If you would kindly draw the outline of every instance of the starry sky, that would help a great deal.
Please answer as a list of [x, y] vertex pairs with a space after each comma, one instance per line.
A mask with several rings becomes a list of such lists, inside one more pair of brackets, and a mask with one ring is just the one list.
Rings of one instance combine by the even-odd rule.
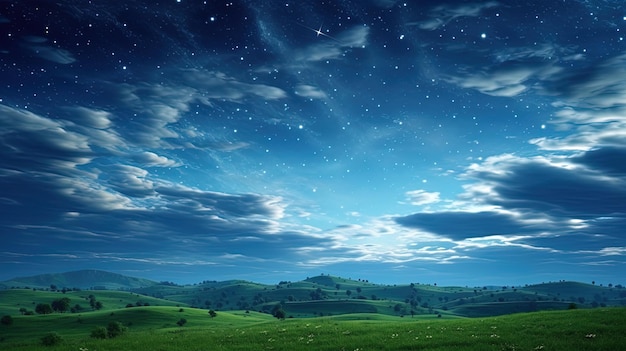
[[128, 275], [183, 284], [207, 280], [245, 279], [260, 282], [294, 281], [322, 273], [381, 283], [435, 283], [443, 285], [520, 284], [562, 280], [620, 284], [626, 260], [626, 7], [622, 0], [523, 1], [267, 0], [210, 1], [178, 0], [113, 2], [104, 0], [10, 1], [0, 1], [0, 279], [81, 269], [101, 269]]

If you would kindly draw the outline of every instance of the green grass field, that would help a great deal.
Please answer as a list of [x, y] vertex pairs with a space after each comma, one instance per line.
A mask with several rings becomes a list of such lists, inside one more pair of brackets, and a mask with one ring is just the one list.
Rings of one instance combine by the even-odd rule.
[[[267, 314], [255, 312], [218, 312], [217, 317], [211, 319], [206, 310], [168, 306], [144, 307], [92, 312], [83, 314], [59, 314], [27, 316], [16, 316], [12, 325], [0, 325], [0, 349], [20, 351], [33, 350], [74, 350], [78, 351], [135, 350], [139, 351], [180, 350], [423, 350], [623, 350], [626, 343], [626, 308], [605, 308], [525, 313], [497, 317], [452, 319], [447, 317], [426, 316], [422, 318], [400, 317], [378, 314], [347, 314], [327, 317], [278, 320]], [[90, 338], [90, 331], [96, 326], [106, 326], [109, 321], [118, 321], [128, 326], [127, 333], [116, 338], [103, 340]], [[43, 346], [40, 342], [41, 336], [54, 331], [64, 339], [57, 346]], [[182, 328], [175, 324], [182, 317], [188, 321]]]

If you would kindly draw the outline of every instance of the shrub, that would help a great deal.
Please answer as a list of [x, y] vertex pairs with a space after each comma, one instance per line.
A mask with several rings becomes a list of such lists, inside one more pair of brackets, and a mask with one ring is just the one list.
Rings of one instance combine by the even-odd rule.
[[108, 333], [108, 337], [113, 338], [121, 335], [126, 331], [126, 327], [123, 326], [122, 323], [114, 321], [110, 321], [106, 329]]
[[92, 330], [90, 335], [92, 338], [101, 339], [106, 339], [108, 334], [107, 328], [100, 326], [101, 327], [96, 327]]
[[41, 339], [41, 343], [45, 346], [53, 346], [58, 344], [62, 341], [62, 337], [58, 334], [55, 332], [50, 332], [42, 337]]
[[0, 319], [0, 323], [3, 325], [7, 325], [8, 326], [12, 324], [13, 322], [13, 318], [9, 315], [5, 315]]
[[176, 322], [177, 325], [181, 327], [187, 323], [187, 320], [185, 318], [181, 318], [180, 320]]

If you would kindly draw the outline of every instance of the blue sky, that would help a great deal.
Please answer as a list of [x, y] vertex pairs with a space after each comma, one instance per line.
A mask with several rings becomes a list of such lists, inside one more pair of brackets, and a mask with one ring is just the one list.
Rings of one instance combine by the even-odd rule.
[[618, 284], [625, 265], [626, 187], [626, 7], [619, 1], [532, 1], [521, 4], [502, 1], [445, 1], [409, 2], [389, 0], [349, 1], [129, 1], [121, 5], [99, 0], [77, 5], [71, 1], [25, 3], [0, 1], [0, 147], [3, 155], [0, 164], [0, 278], [91, 268], [176, 283], [237, 279], [272, 283], [325, 273], [383, 283], [419, 282], [446, 285], [522, 284], [563, 279]]

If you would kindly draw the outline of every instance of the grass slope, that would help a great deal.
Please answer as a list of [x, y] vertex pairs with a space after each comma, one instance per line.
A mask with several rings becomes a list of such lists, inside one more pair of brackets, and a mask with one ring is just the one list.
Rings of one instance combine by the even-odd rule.
[[50, 304], [55, 300], [62, 298], [70, 298], [70, 306], [80, 305], [82, 309], [75, 313], [65, 313], [74, 315], [79, 314], [92, 313], [92, 309], [89, 303], [89, 296], [94, 296], [96, 300], [102, 303], [102, 311], [110, 311], [125, 308], [130, 304], [135, 306], [139, 305], [166, 306], [177, 306], [186, 307], [187, 304], [174, 301], [159, 299], [130, 292], [118, 291], [94, 291], [90, 290], [76, 291], [69, 291], [65, 293], [27, 289], [10, 289], [6, 290], [0, 290], [0, 315], [9, 315], [14, 316], [20, 314], [20, 308], [24, 308], [29, 311], [34, 311], [37, 303], [46, 303]]
[[455, 314], [468, 317], [491, 316], [548, 309], [564, 309], [574, 302], [580, 308], [589, 307], [616, 306], [626, 305], [626, 290], [621, 287], [604, 287], [587, 284], [568, 282], [549, 283], [519, 287], [490, 288], [486, 287], [441, 287], [423, 284], [383, 285], [325, 275], [310, 278], [297, 282], [284, 282], [274, 285], [265, 285], [242, 281], [208, 282], [191, 286], [163, 286], [159, 285], [136, 290], [144, 294], [184, 302], [196, 307], [224, 310], [239, 310], [244, 309], [269, 311], [279, 302], [289, 315], [296, 317], [317, 316], [342, 313], [365, 312], [387, 313], [393, 315], [426, 314]]
[[[270, 312], [277, 304], [281, 304], [288, 315], [296, 317], [310, 317], [360, 312], [365, 313], [378, 313], [398, 316], [421, 315], [455, 315], [467, 317], [480, 317], [541, 310], [564, 309], [573, 303], [582, 308], [626, 305], [626, 290], [621, 285], [606, 287], [573, 282], [560, 282], [514, 287], [442, 287], [424, 284], [385, 285], [371, 283], [366, 280], [355, 280], [326, 275], [320, 275], [296, 282], [283, 282], [273, 285], [260, 284], [241, 280], [221, 281], [205, 281], [198, 284], [181, 286], [170, 283], [155, 283], [130, 290], [135, 293], [194, 307], [224, 311], [233, 310], [245, 310]], [[120, 284], [125, 280], [113, 274], [114, 283]], [[0, 300], [0, 312], [6, 311], [6, 304]], [[46, 285], [43, 276], [38, 276], [38, 283]], [[124, 304], [136, 302], [122, 298]], [[147, 299], [138, 295], [137, 299]]]
[[[139, 351], [170, 350], [369, 350], [557, 350], [621, 350], [626, 343], [623, 322], [626, 316], [626, 308], [606, 308], [528, 313], [486, 318], [464, 319], [437, 318], [429, 320], [417, 320], [374, 314], [363, 314], [279, 321], [263, 314], [223, 313], [212, 319], [207, 316], [204, 310], [186, 309], [182, 312], [173, 307], [143, 307], [135, 309], [94, 313], [80, 323], [63, 315], [19, 317], [13, 326], [1, 326], [0, 330], [4, 338], [0, 343], [0, 348], [17, 351], [40, 350], [132, 350]], [[117, 320], [130, 325], [127, 334], [114, 339], [98, 340], [84, 336], [92, 325], [104, 325], [110, 320]], [[50, 330], [51, 325], [65, 339], [58, 346], [46, 347], [38, 345], [39, 336]], [[173, 322], [182, 316], [189, 321], [184, 327], [175, 326]], [[5, 337], [11, 333], [17, 337]], [[360, 317], [367, 319], [353, 320]]]
[[8, 281], [0, 282], [0, 286], [7, 288], [13, 287], [44, 288], [48, 288], [53, 284], [59, 289], [65, 288], [70, 289], [75, 288], [86, 289], [90, 289], [94, 287], [110, 289], [114, 290], [140, 288], [157, 284], [157, 282], [140, 278], [136, 278], [100, 270], [80, 270], [71, 272], [52, 274], [46, 274], [27, 277], [19, 277]]

